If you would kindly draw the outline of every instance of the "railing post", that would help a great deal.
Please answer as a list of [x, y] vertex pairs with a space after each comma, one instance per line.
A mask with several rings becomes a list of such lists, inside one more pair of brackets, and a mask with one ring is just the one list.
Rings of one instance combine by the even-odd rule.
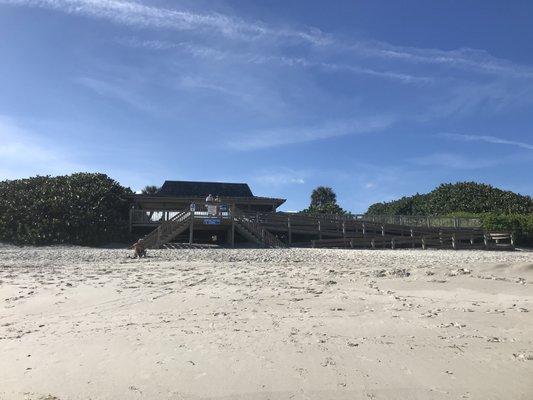
[[189, 244], [193, 245], [193, 240], [194, 224], [195, 206], [194, 207], [191, 203], [190, 216], [189, 237]]
[[133, 218], [134, 214], [134, 209], [132, 206], [129, 211], [129, 233], [132, 233]]
[[457, 248], [456, 235], [454, 232], [452, 235], [452, 247], [455, 251]]
[[230, 215], [231, 220], [230, 237], [230, 244], [233, 249], [235, 246], [235, 226], [234, 213], [233, 211], [234, 205], [231, 205], [230, 207], [230, 211], [231, 217]]
[[292, 234], [291, 221], [290, 216], [289, 214], [287, 218], [288, 232], [288, 243], [290, 247], [292, 244]]
[[342, 222], [342, 231], [343, 237], [345, 240], [346, 236], [346, 227], [345, 218]]

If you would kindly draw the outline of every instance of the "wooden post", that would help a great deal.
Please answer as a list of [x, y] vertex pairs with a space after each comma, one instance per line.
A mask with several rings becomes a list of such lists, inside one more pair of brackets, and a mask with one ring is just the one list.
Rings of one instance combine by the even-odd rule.
[[513, 248], [514, 246], [514, 236], [512, 232], [510, 235], [510, 243]]
[[342, 231], [343, 237], [345, 240], [346, 236], [346, 227], [345, 220], [343, 220], [342, 223]]
[[484, 241], [484, 245], [486, 249], [488, 246], [488, 237], [486, 233], [484, 233], [483, 237]]
[[458, 250], [457, 249], [456, 235], [454, 232], [452, 235], [452, 247], [454, 250]]
[[474, 244], [474, 240], [473, 236], [470, 236], [470, 244], [473, 245]]
[[384, 224], [381, 226], [382, 230], [382, 236], [385, 236], [385, 225]]
[[393, 249], [394, 251], [395, 247], [395, 239], [394, 236], [391, 240], [391, 249]]
[[292, 234], [291, 223], [290, 214], [287, 219], [288, 231], [288, 243], [290, 247], [292, 244]]
[[371, 240], [371, 246], [374, 250], [375, 248], [375, 240], [373, 237]]
[[318, 228], [319, 236], [319, 240], [322, 240], [321, 222], [322, 221], [318, 220]]
[[231, 205], [230, 207], [231, 219], [230, 238], [230, 244], [233, 249], [235, 246], [235, 226], [234, 213], [233, 211], [234, 205]]
[[132, 206], [129, 211], [129, 232], [132, 233], [132, 227], [133, 221], [134, 209]]
[[350, 239], [350, 247], [353, 248], [353, 239]]
[[363, 237], [366, 236], [366, 229], [365, 222], [362, 222], [362, 233]]
[[421, 239], [422, 245], [422, 249], [426, 250], [424, 249], [428, 248], [426, 246], [425, 238], [423, 235]]
[[189, 244], [193, 244], [193, 238], [194, 224], [194, 220], [195, 210], [191, 208], [190, 213], [190, 217], [189, 236]]

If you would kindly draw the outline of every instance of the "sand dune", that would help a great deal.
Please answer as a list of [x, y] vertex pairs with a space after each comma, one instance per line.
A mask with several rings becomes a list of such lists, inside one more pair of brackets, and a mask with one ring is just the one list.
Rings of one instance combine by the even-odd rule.
[[533, 399], [533, 253], [467, 251], [286, 249], [282, 250], [150, 250], [148, 259], [131, 259], [126, 250], [71, 247], [18, 248], [5, 245], [0, 247], [0, 399], [431, 399]]

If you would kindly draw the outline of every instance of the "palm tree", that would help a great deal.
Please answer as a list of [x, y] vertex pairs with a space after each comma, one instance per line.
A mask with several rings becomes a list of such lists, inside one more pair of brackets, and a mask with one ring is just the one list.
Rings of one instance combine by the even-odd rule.
[[154, 185], [147, 185], [141, 190], [141, 194], [147, 195], [151, 195], [156, 194], [159, 190], [161, 188]]

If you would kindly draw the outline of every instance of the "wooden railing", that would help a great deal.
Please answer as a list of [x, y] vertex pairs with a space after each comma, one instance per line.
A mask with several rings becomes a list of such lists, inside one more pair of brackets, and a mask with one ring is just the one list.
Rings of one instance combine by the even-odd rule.
[[248, 213], [244, 213], [236, 209], [232, 212], [236, 222], [241, 224], [260, 240], [261, 240], [266, 247], [285, 247], [287, 246], [274, 235], [267, 230], [261, 223], [256, 214]]
[[177, 213], [170, 219], [161, 223], [157, 228], [144, 237], [144, 245], [148, 248], [152, 248], [159, 247], [163, 240], [174, 233], [176, 229], [184, 223], [190, 216], [190, 210], [183, 210]]

